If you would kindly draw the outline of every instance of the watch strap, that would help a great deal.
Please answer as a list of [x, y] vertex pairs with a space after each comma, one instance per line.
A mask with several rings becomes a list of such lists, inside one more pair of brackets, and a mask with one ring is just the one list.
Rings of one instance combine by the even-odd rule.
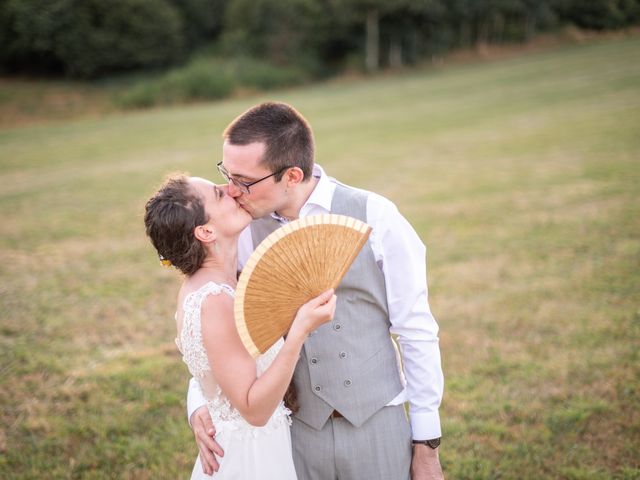
[[412, 444], [415, 445], [425, 445], [431, 448], [432, 449], [437, 449], [441, 442], [441, 437], [425, 440], [412, 440]]

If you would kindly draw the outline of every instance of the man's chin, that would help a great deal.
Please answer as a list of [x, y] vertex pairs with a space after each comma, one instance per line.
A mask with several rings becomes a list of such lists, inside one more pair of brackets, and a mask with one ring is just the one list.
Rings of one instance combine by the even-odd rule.
[[255, 217], [253, 211], [250, 210], [243, 205], [239, 204], [239, 207], [249, 214], [252, 218], [253, 219], [259, 218], [260, 217]]

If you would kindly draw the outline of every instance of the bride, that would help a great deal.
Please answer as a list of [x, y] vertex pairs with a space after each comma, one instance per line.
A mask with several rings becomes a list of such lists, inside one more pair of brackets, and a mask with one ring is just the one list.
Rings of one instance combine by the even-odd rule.
[[[191, 373], [199, 382], [216, 427], [216, 439], [226, 453], [219, 461], [220, 467], [215, 479], [296, 479], [291, 452], [288, 411], [282, 400], [290, 381], [304, 341], [310, 332], [333, 317], [337, 300], [331, 289], [300, 307], [288, 334], [255, 361], [245, 349], [236, 330], [233, 315], [233, 300], [237, 266], [237, 241], [240, 233], [251, 222], [251, 216], [228, 195], [226, 186], [217, 186], [202, 178], [172, 175], [146, 204], [145, 221], [146, 232], [164, 262], [169, 262], [186, 275], [178, 295], [176, 319], [178, 333], [176, 342]], [[191, 479], [211, 478], [203, 472], [201, 462], [196, 459]]]

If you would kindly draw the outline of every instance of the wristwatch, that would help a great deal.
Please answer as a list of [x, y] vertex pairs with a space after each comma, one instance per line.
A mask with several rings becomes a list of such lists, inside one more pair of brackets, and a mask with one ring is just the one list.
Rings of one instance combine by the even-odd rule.
[[412, 440], [412, 444], [415, 445], [425, 445], [431, 448], [431, 449], [435, 449], [440, 445], [441, 441], [441, 437], [436, 438], [427, 440]]

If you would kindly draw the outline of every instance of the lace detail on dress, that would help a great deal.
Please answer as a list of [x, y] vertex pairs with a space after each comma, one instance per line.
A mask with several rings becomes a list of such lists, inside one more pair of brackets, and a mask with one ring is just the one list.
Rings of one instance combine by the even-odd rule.
[[[268, 427], [278, 425], [283, 422], [291, 423], [289, 416], [291, 412], [281, 402], [265, 427], [255, 427], [246, 422], [222, 392], [212, 375], [205, 348], [202, 340], [201, 321], [201, 304], [208, 295], [217, 295], [223, 292], [234, 298], [234, 290], [226, 284], [219, 285], [213, 282], [208, 282], [196, 291], [189, 294], [184, 300], [182, 329], [175, 341], [190, 372], [199, 381], [207, 402], [207, 406], [218, 433], [227, 430], [241, 430], [254, 436]], [[284, 342], [282, 338], [266, 352], [256, 359], [257, 376], [260, 376], [271, 364]], [[210, 395], [205, 394], [210, 391]]]
[[183, 325], [179, 336], [175, 341], [183, 355], [183, 360], [187, 365], [190, 372], [196, 379], [202, 379], [207, 372], [211, 371], [202, 339], [201, 326], [201, 308], [203, 300], [210, 294], [217, 295], [223, 292], [234, 298], [234, 292], [232, 288], [226, 285], [219, 285], [212, 282], [208, 282], [199, 289], [191, 293], [185, 298], [183, 308]]

